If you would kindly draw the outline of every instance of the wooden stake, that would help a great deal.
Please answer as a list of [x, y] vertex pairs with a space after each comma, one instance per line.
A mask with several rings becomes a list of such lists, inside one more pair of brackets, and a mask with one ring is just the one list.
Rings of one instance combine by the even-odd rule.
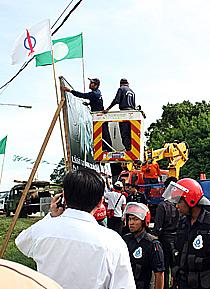
[[45, 150], [48, 142], [60, 113], [63, 106], [65, 102], [65, 98], [61, 98], [61, 100], [54, 115], [53, 119], [46, 135], [44, 141], [40, 150], [37, 158], [35, 162], [29, 178], [26, 185], [24, 189], [20, 200], [11, 224], [8, 230], [2, 246], [0, 254], [0, 258], [2, 258], [5, 252], [10, 238], [16, 223], [21, 210], [28, 191], [29, 190], [39, 165]]

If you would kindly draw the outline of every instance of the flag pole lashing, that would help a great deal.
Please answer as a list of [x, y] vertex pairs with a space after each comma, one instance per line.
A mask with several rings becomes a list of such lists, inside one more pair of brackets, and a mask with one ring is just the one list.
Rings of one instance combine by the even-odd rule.
[[0, 253], [0, 258], [2, 258], [5, 252], [10, 238], [16, 223], [21, 210], [29, 189], [36, 173], [41, 160], [44, 153], [49, 140], [53, 130], [56, 122], [63, 106], [65, 102], [65, 98], [62, 98], [57, 108], [45, 138], [40, 150], [37, 158], [35, 162], [32, 170], [26, 185], [24, 189], [14, 216], [13, 217], [12, 221], [8, 230], [5, 238], [2, 245]]

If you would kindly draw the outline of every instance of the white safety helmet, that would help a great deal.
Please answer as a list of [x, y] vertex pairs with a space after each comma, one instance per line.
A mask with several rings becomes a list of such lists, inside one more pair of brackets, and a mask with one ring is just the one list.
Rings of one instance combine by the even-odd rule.
[[117, 190], [121, 190], [123, 187], [123, 183], [121, 181], [117, 181], [115, 182], [113, 187]]
[[124, 211], [123, 213], [124, 219], [126, 215], [133, 215], [140, 219], [140, 220], [145, 221], [146, 228], [147, 226], [148, 228], [151, 218], [151, 216], [149, 208], [144, 204], [142, 203], [133, 202], [129, 202], [126, 206]]

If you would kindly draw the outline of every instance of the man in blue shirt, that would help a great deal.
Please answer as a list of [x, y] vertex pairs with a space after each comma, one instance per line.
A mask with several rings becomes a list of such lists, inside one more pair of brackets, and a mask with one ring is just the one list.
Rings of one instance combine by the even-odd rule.
[[[88, 106], [90, 104], [91, 112], [102, 111], [104, 110], [103, 101], [102, 95], [100, 89], [99, 91], [100, 81], [98, 78], [88, 78], [90, 81], [89, 88], [91, 91], [87, 93], [84, 93], [70, 89], [66, 87], [63, 88], [64, 91], [72, 93], [76, 97], [89, 100]], [[111, 147], [112, 145], [112, 144], [108, 127], [108, 123], [104, 122], [102, 126], [102, 137], [106, 142], [106, 143], [103, 140], [102, 149], [104, 151], [111, 151], [110, 145]], [[87, 105], [87, 102], [83, 104]], [[107, 142], [109, 145], [109, 146], [106, 144]]]
[[[104, 109], [104, 113], [107, 113], [111, 108], [117, 104], [119, 104], [119, 109], [122, 110], [134, 110], [136, 105], [135, 104], [135, 93], [130, 89], [129, 84], [127, 79], [124, 78], [120, 80], [120, 89], [119, 87], [115, 97], [109, 106], [105, 111]], [[131, 150], [131, 127], [130, 122], [120, 122], [119, 124], [122, 142], [126, 150], [127, 151]]]

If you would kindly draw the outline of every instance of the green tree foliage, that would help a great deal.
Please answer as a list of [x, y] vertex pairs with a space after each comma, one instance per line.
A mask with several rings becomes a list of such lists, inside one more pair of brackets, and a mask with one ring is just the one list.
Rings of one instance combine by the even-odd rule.
[[204, 101], [193, 104], [188, 101], [181, 102], [183, 103], [169, 104], [162, 106], [163, 112], [161, 118], [154, 123], [152, 123], [145, 134], [147, 138], [147, 146], [154, 149], [161, 148], [165, 142], [174, 142], [174, 140], [178, 140], [180, 142], [184, 141], [188, 143], [190, 152], [189, 159], [181, 171], [180, 177], [190, 177], [198, 179], [201, 172], [204, 172], [209, 179], [210, 177], [210, 101], [208, 104]]
[[55, 183], [57, 184], [61, 184], [65, 175], [65, 171], [64, 158], [61, 159], [61, 160], [50, 176], [50, 180]]

